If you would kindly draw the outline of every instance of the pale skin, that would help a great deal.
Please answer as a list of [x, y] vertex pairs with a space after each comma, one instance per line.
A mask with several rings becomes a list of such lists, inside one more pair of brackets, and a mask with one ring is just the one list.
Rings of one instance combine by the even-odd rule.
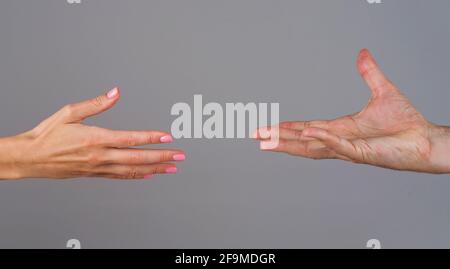
[[157, 131], [116, 131], [83, 124], [83, 120], [106, 111], [114, 106], [120, 98], [120, 90], [116, 88], [105, 94], [84, 102], [68, 105], [63, 108], [31, 130], [19, 135], [0, 139], [0, 179], [8, 179], [13, 180], [31, 178], [63, 179], [85, 177], [92, 177], [116, 179], [148, 179], [157, 174], [176, 173], [178, 168], [174, 162], [185, 160], [185, 154], [182, 150], [153, 149], [138, 147], [150, 144], [167, 144], [173, 141], [172, 136], [168, 133]]
[[[267, 151], [279, 152], [314, 159], [337, 159], [397, 170], [441, 174], [450, 172], [450, 127], [436, 125], [428, 121], [411, 103], [402, 93], [383, 73], [368, 50], [364, 49], [359, 54], [357, 64], [359, 72], [372, 92], [371, 97], [367, 105], [362, 111], [332, 120], [302, 121], [285, 122], [270, 128], [263, 128], [256, 133], [256, 138], [261, 140], [260, 146], [262, 150]], [[279, 142], [277, 146], [261, 135], [264, 130], [274, 135], [278, 133]]]

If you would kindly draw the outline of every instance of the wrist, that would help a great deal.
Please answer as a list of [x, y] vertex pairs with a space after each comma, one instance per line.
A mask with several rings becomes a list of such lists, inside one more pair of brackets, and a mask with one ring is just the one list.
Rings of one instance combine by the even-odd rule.
[[29, 140], [25, 134], [16, 136], [3, 138], [0, 138], [0, 180], [20, 179], [24, 177], [25, 166], [23, 159], [25, 152], [23, 150], [27, 140]]
[[430, 154], [429, 161], [432, 168], [433, 172], [438, 173], [450, 173], [450, 127], [433, 125], [430, 129], [429, 140], [430, 138]]

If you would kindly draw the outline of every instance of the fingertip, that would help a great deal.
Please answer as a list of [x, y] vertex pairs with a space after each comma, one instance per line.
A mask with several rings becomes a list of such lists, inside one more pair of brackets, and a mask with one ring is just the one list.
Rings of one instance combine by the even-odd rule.
[[178, 168], [175, 166], [167, 168], [166, 168], [165, 172], [168, 174], [174, 174], [178, 173]]
[[260, 140], [265, 140], [269, 139], [278, 133], [274, 131], [279, 129], [277, 128], [279, 127], [271, 126], [273, 127], [265, 126], [267, 127], [262, 127], [257, 129], [254, 135], [254, 138]]
[[360, 57], [361, 57], [365, 56], [370, 55], [370, 50], [367, 48], [362, 48], [359, 53]]
[[148, 174], [144, 176], [144, 179], [152, 179], [154, 176], [154, 174]]
[[107, 92], [106, 97], [111, 100], [116, 99], [118, 99], [120, 96], [120, 91], [119, 87], [116, 87]]
[[186, 159], [186, 154], [184, 153], [180, 153], [173, 155], [173, 160], [176, 161], [185, 161]]
[[278, 147], [279, 143], [278, 141], [261, 141], [260, 144], [260, 150], [264, 151], [268, 151], [276, 149]]
[[252, 135], [253, 140], [254, 139], [261, 140], [262, 138], [261, 134], [264, 130], [264, 128], [260, 128], [256, 129]]
[[374, 59], [371, 53], [368, 49], [365, 48], [360, 51], [357, 62], [358, 69], [361, 74], [362, 75], [366, 74], [369, 70], [377, 66]]
[[163, 135], [160, 139], [160, 142], [163, 143], [168, 144], [166, 143], [171, 143], [173, 142], [173, 138], [172, 135], [168, 134]]

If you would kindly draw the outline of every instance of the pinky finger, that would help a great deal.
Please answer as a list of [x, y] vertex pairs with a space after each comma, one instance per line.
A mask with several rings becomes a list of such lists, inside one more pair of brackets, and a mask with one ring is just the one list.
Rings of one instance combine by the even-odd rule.
[[152, 178], [155, 174], [174, 174], [178, 172], [176, 165], [172, 164], [158, 164], [154, 165], [107, 165], [100, 167], [96, 174], [96, 175], [104, 178], [117, 179], [148, 179]]

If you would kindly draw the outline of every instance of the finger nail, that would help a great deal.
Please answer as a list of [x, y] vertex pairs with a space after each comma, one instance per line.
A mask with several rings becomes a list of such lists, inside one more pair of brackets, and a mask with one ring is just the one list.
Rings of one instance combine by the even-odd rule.
[[185, 154], [177, 154], [173, 156], [173, 160], [176, 161], [184, 161], [186, 158]]
[[175, 167], [171, 167], [166, 169], [166, 173], [170, 174], [174, 174], [178, 172], [178, 169]]
[[149, 175], [145, 175], [144, 178], [145, 179], [150, 179], [155, 175], [151, 174], [147, 174]]
[[166, 136], [164, 136], [160, 138], [161, 143], [169, 143], [173, 142], [173, 140], [172, 136], [168, 135]]
[[108, 92], [107, 95], [108, 98], [111, 99], [117, 96], [119, 92], [118, 88], [117, 87], [113, 89]]

